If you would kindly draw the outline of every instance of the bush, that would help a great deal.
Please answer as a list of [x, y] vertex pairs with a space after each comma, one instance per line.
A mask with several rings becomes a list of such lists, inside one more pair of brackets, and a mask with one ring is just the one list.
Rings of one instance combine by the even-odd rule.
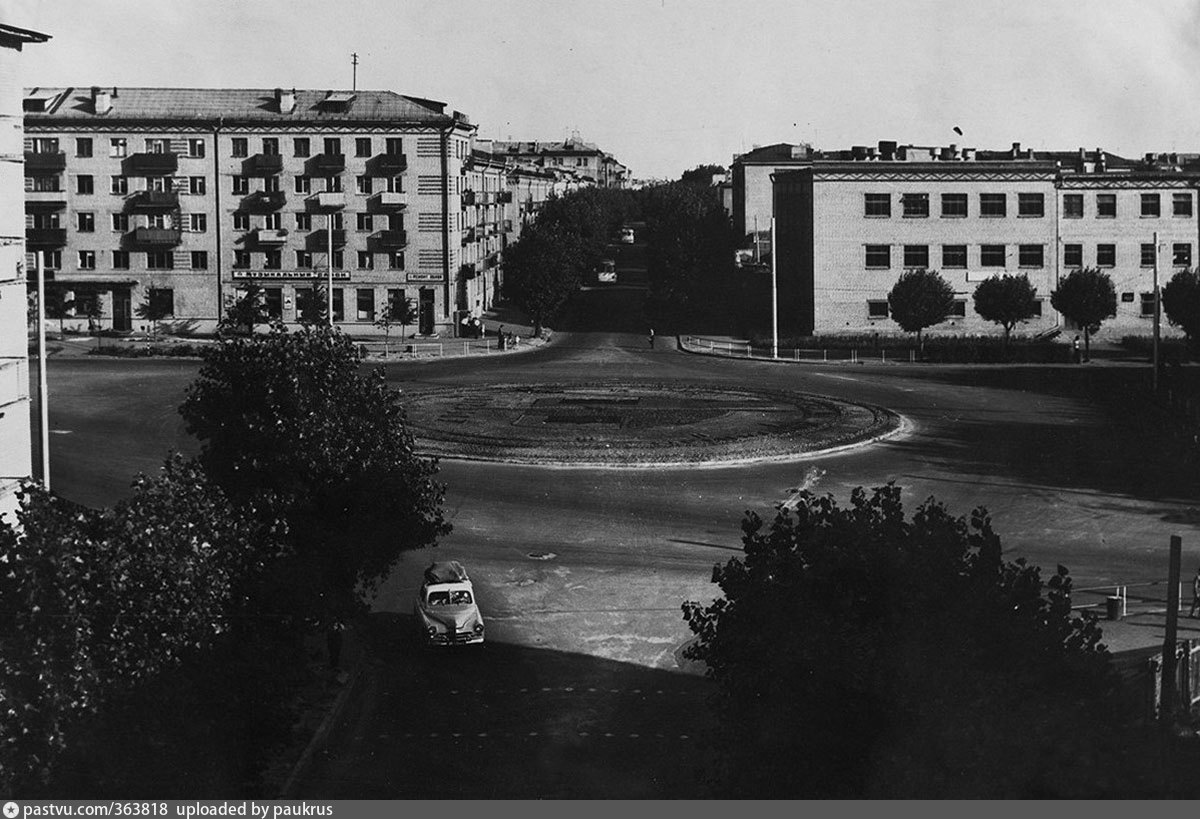
[[[932, 363], [1069, 363], [1070, 351], [1067, 346], [1050, 342], [1018, 338], [1011, 338], [1006, 351], [1002, 337], [988, 336], [926, 336], [923, 354], [918, 355], [919, 360]], [[908, 352], [918, 348], [912, 339], [899, 336], [855, 334], [850, 335], [793, 337], [780, 338], [779, 345], [781, 351], [796, 349], [842, 351], [855, 350], [872, 354], [882, 351], [907, 359]], [[757, 348], [770, 347], [771, 337], [759, 334], [751, 337], [751, 343]]]
[[88, 351], [88, 355], [98, 355], [114, 357], [135, 358], [160, 357], [182, 357], [201, 358], [206, 347], [204, 344], [159, 344], [147, 345], [121, 344], [95, 347]]

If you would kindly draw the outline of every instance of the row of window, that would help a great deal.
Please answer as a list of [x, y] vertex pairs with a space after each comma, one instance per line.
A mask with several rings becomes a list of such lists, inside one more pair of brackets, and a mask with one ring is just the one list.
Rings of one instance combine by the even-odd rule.
[[[1004, 193], [979, 193], [978, 216], [986, 218], [1001, 218], [1008, 216], [1008, 195]], [[906, 218], [928, 218], [930, 214], [930, 195], [926, 193], [905, 193], [900, 195], [902, 216]], [[969, 195], [965, 193], [944, 193], [940, 195], [941, 218], [964, 218], [969, 216]], [[886, 218], [892, 216], [892, 193], [864, 193], [864, 216], [871, 218]], [[1045, 198], [1043, 193], [1017, 193], [1017, 217], [1043, 217], [1045, 213]], [[1099, 193], [1095, 195], [1095, 214], [1097, 218], [1117, 218], [1117, 194]], [[1063, 194], [1063, 214], [1065, 218], [1082, 218], [1084, 214], [1084, 194]], [[1160, 193], [1142, 193], [1140, 197], [1141, 217], [1156, 218], [1162, 214]], [[1190, 217], [1194, 214], [1192, 193], [1173, 193], [1172, 198], [1172, 215], [1178, 217]]]
[[[865, 249], [865, 266], [869, 269], [891, 269], [892, 246], [885, 244], [866, 244]], [[1003, 244], [980, 244], [978, 262], [981, 267], [1007, 267], [1007, 246]], [[1020, 244], [1018, 248], [1018, 266], [1022, 268], [1041, 268], [1045, 266], [1045, 246], [1040, 244]], [[930, 268], [930, 245], [906, 244], [903, 248], [903, 268]], [[942, 245], [941, 268], [968, 268], [968, 245]], [[1113, 244], [1096, 244], [1095, 259], [1096, 267], [1115, 267], [1117, 263], [1117, 246]], [[1085, 263], [1082, 244], [1063, 244], [1063, 265], [1069, 268], [1083, 267]], [[1192, 267], [1192, 243], [1174, 243], [1172, 247], [1172, 267]], [[1143, 243], [1140, 248], [1140, 266], [1153, 267], [1155, 263], [1154, 243]]]
[[[37, 176], [28, 178], [31, 190], [38, 192], [58, 192], [62, 190], [58, 176]], [[147, 176], [145, 190], [161, 192], [176, 192], [174, 176]], [[95, 193], [95, 183], [93, 175], [75, 175], [75, 192], [80, 195], [91, 195]], [[129, 176], [115, 175], [110, 177], [110, 194], [125, 195], [129, 193]], [[188, 176], [186, 192], [193, 195], [204, 195], [207, 189], [205, 176]], [[232, 175], [232, 195], [248, 195], [250, 176]], [[359, 175], [356, 179], [356, 192], [367, 195], [374, 193], [374, 177]], [[312, 193], [312, 176], [294, 176], [294, 192], [302, 194]], [[386, 191], [392, 193], [404, 193], [403, 176], [383, 177]], [[337, 176], [324, 177], [324, 190], [328, 192], [343, 192], [341, 177]], [[281, 186], [277, 176], [263, 177], [263, 192], [278, 192]]]
[[[872, 299], [867, 301], [867, 318], [872, 319], [887, 319], [890, 315], [889, 302], [885, 299]], [[1154, 316], [1155, 298], [1153, 292], [1141, 292], [1140, 297], [1140, 315], [1145, 318]], [[966, 316], [966, 309], [967, 301], [963, 299], [956, 299], [948, 317], [953, 318], [961, 318]], [[1120, 295], [1122, 303], [1135, 303], [1135, 294], [1131, 292], [1125, 292]], [[1038, 298], [1035, 302], [1034, 317], [1039, 317], [1043, 315], [1043, 300]]]
[[[59, 139], [54, 137], [35, 137], [31, 139], [33, 153], [56, 154], [60, 151]], [[171, 153], [172, 140], [166, 138], [154, 137], [145, 139], [145, 153]], [[123, 158], [129, 155], [129, 140], [125, 138], [109, 138], [109, 156], [113, 158]], [[94, 156], [94, 140], [90, 137], [77, 137], [75, 141], [75, 157], [80, 158], [90, 158]], [[200, 138], [188, 138], [186, 142], [186, 156], [190, 158], [204, 158], [206, 154], [206, 141]], [[312, 140], [306, 137], [297, 137], [292, 140], [294, 157], [305, 158], [311, 156]], [[372, 137], [358, 137], [354, 139], [356, 157], [369, 157], [373, 155], [374, 147]], [[235, 136], [231, 141], [231, 156], [236, 157], [247, 157], [249, 153], [249, 138]], [[265, 155], [280, 155], [280, 138], [264, 136], [261, 140], [261, 153]], [[324, 154], [342, 154], [342, 139], [335, 137], [323, 138]], [[385, 140], [385, 154], [398, 155], [403, 154], [403, 143], [401, 138], [389, 137]]]
[[[376, 269], [375, 255], [385, 256], [387, 269], [404, 270], [404, 251], [399, 251], [383, 254], [360, 251], [357, 255], [357, 268], [364, 270]], [[144, 253], [147, 270], [170, 270], [175, 268], [175, 254], [171, 251], [153, 251]], [[77, 254], [77, 267], [82, 270], [95, 270], [97, 265], [97, 250], [79, 250]], [[130, 270], [131, 251], [115, 250], [111, 252], [111, 268], [117, 270]], [[272, 250], [261, 254], [263, 258], [262, 269], [273, 270], [282, 269], [282, 251]], [[58, 270], [62, 269], [62, 252], [57, 250], [42, 251], [45, 270]], [[203, 270], [208, 269], [209, 255], [207, 251], [190, 251], [190, 269]], [[249, 269], [254, 265], [251, 251], [234, 251], [234, 269]], [[296, 268], [315, 269], [314, 253], [307, 251], [295, 251]], [[336, 249], [333, 254], [333, 268], [344, 269], [344, 253]], [[320, 267], [324, 267], [323, 260]]]

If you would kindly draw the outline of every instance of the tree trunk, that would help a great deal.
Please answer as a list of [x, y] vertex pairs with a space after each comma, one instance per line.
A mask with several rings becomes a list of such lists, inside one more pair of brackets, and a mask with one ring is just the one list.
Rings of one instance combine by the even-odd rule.
[[1084, 361], [1090, 361], [1090, 334], [1089, 329], [1085, 324], [1084, 329]]

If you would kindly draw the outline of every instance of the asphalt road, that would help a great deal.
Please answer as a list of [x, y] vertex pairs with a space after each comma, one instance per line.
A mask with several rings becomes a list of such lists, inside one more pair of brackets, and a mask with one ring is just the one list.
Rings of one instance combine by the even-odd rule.
[[[790, 389], [879, 404], [901, 413], [912, 427], [906, 434], [846, 453], [788, 463], [660, 470], [561, 469], [443, 461], [447, 513], [455, 531], [437, 548], [438, 559], [462, 559], [473, 575], [488, 626], [488, 644], [479, 651], [433, 654], [412, 650], [410, 613], [421, 571], [433, 554], [406, 554], [379, 592], [372, 621], [358, 633], [371, 658], [359, 691], [297, 795], [360, 797], [651, 797], [704, 795], [699, 773], [706, 681], [679, 656], [690, 635], [679, 611], [682, 601], [712, 599], [711, 568], [739, 551], [739, 522], [746, 509], [766, 515], [802, 487], [847, 500], [853, 487], [897, 482], [909, 509], [933, 495], [961, 515], [986, 505], [1010, 557], [1023, 556], [1050, 571], [1061, 562], [1081, 587], [1164, 577], [1168, 534], [1184, 535], [1185, 567], [1200, 560], [1200, 514], [1196, 480], [1137, 407], [1136, 395], [1106, 400], [1136, 383], [1140, 373], [1117, 367], [929, 367], [918, 365], [794, 365], [729, 360], [684, 354], [665, 338], [650, 350], [635, 287], [589, 289], [544, 350], [516, 356], [395, 363], [386, 369], [396, 387], [553, 381], [683, 382]], [[109, 503], [125, 494], [134, 471], [155, 469], [169, 449], [193, 450], [175, 410], [198, 366], [193, 362], [51, 360], [52, 477], [58, 492], [88, 504]]]

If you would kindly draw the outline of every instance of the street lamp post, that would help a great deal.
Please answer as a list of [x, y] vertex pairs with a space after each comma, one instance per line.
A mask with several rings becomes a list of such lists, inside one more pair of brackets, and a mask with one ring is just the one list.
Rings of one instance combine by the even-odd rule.
[[333, 273], [332, 254], [333, 250], [332, 221], [332, 211], [326, 213], [327, 255], [327, 314], [329, 326], [332, 327], [334, 322], [333, 303]]
[[778, 318], [777, 285], [776, 220], [772, 215], [771, 222], [771, 288], [772, 310], [772, 359], [778, 359]]
[[1152, 390], [1157, 393], [1159, 385], [1160, 306], [1159, 279], [1159, 243], [1157, 230], [1153, 233], [1154, 255], [1153, 278], [1153, 297], [1154, 301], [1152, 359]]
[[34, 252], [38, 294], [38, 369], [39, 414], [42, 484], [47, 493], [50, 489], [49, 437], [48, 420], [48, 396], [46, 336], [45, 331], [45, 276], [43, 251], [38, 250]]

